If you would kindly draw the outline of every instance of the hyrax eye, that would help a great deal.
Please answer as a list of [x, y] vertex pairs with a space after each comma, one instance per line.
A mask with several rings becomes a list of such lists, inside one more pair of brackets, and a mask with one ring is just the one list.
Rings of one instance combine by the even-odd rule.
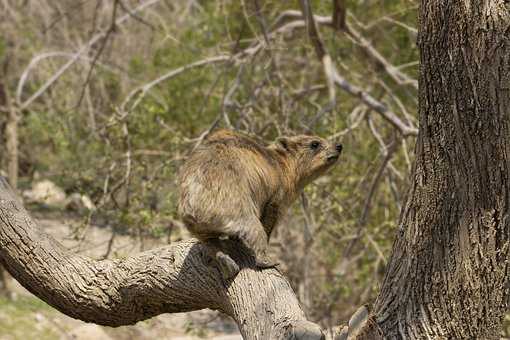
[[310, 144], [310, 148], [314, 150], [317, 150], [321, 145], [322, 144], [318, 141], [312, 141]]

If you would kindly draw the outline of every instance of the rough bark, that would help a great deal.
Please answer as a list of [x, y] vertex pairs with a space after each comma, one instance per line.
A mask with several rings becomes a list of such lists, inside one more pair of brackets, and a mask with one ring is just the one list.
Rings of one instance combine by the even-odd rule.
[[7, 269], [24, 287], [49, 304], [71, 317], [103, 325], [117, 326], [135, 323], [162, 313], [182, 312], [207, 308], [216, 309], [234, 317], [245, 339], [321, 339], [323, 334], [317, 325], [307, 321], [287, 280], [275, 269], [261, 271], [252, 269], [251, 258], [237, 249], [234, 242], [228, 252], [244, 267], [232, 282], [224, 282], [216, 267], [212, 267], [203, 245], [194, 240], [186, 241], [144, 252], [132, 257], [116, 260], [95, 260], [69, 252], [39, 229], [16, 198], [5, 180], [0, 177], [0, 258]]
[[416, 148], [416, 160], [412, 182], [405, 207], [401, 213], [398, 233], [382, 287], [375, 305], [376, 320], [388, 339], [499, 339], [503, 316], [507, 309], [509, 244], [509, 232], [510, 116], [510, 10], [504, 0], [486, 1], [422, 0], [420, 11], [420, 30], [418, 43], [421, 55], [419, 99], [420, 128]]

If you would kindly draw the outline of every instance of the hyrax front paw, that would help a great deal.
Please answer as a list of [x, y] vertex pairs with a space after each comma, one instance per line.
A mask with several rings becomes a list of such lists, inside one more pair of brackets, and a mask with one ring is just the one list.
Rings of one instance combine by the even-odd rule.
[[228, 255], [222, 252], [217, 252], [215, 258], [217, 264], [223, 277], [225, 280], [229, 280], [233, 278], [239, 273], [240, 269], [236, 262]]

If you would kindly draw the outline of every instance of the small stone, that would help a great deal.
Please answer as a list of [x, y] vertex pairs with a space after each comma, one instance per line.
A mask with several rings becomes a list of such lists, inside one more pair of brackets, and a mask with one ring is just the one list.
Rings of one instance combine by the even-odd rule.
[[23, 192], [23, 197], [30, 202], [45, 204], [49, 206], [63, 206], [66, 201], [66, 195], [64, 191], [54, 183], [49, 180], [41, 180], [43, 181], [36, 182], [32, 184], [32, 189], [27, 191]]

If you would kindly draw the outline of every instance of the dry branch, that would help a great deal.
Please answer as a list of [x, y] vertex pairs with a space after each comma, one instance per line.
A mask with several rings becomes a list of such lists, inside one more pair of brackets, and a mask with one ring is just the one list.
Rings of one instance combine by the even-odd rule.
[[404, 136], [413, 135], [417, 135], [419, 131], [415, 128], [411, 127], [406, 124], [392, 111], [384, 104], [373, 97], [369, 94], [358, 87], [353, 85], [340, 75], [336, 73], [334, 78], [335, 84], [347, 92], [354, 96], [358, 97], [364, 103], [373, 110], [378, 113], [386, 120], [399, 130]]
[[[77, 52], [47, 80], [44, 84], [39, 87], [37, 91], [26, 100], [22, 102], [22, 94], [25, 82], [28, 75], [27, 70], [25, 70], [26, 76], [20, 80], [17, 87], [16, 96], [17, 104], [20, 110], [24, 110], [43, 94], [73, 65], [79, 60], [81, 56], [91, 49], [94, 45], [108, 34], [108, 30], [106, 30], [97, 34], [85, 44], [81, 46]], [[137, 13], [159, 2], [161, 0], [147, 0], [134, 9], [129, 13], [121, 17], [115, 21], [115, 25], [120, 25], [126, 21], [133, 17], [133, 13]]]
[[300, 0], [301, 10], [306, 23], [306, 27], [310, 41], [314, 47], [317, 57], [322, 64], [325, 77], [326, 78], [329, 91], [329, 104], [316, 115], [319, 117], [323, 114], [334, 109], [336, 104], [336, 93], [334, 81], [334, 76], [337, 72], [336, 68], [321, 39], [317, 28], [317, 24], [315, 21], [311, 5], [308, 0]]
[[182, 312], [207, 308], [219, 310], [233, 317], [245, 339], [305, 339], [323, 339], [323, 333], [317, 325], [307, 321], [295, 295], [286, 279], [275, 269], [261, 271], [252, 269], [252, 260], [233, 243], [228, 251], [243, 268], [233, 281], [225, 283], [217, 269], [210, 264], [203, 245], [193, 240], [184, 241], [168, 246], [150, 250], [128, 258], [115, 260], [95, 260], [69, 252], [54, 240], [39, 229], [12, 192], [4, 178], [0, 176], [0, 260], [12, 275], [26, 288], [40, 298], [69, 316], [89, 322], [112, 326], [128, 325], [164, 313]]
[[350, 25], [346, 25], [346, 30], [351, 37], [356, 41], [363, 50], [377, 65], [381, 66], [384, 70], [397, 84], [402, 85], [409, 85], [418, 91], [418, 81], [412, 78], [403, 72], [393, 65], [379, 52], [377, 50], [373, 45], [356, 30]]
[[[122, 118], [125, 118], [126, 115], [137, 107], [146, 94], [148, 92], [155, 86], [182, 73], [191, 69], [204, 66], [210, 64], [216, 63], [227, 62], [233, 58], [227, 55], [221, 55], [209, 58], [208, 58], [194, 62], [172, 70], [155, 79], [148, 83], [138, 87], [133, 90], [127, 95], [122, 104], [121, 107]], [[138, 95], [131, 106], [130, 106], [128, 110], [127, 106], [136, 95]]]
[[[360, 88], [352, 84], [340, 75], [326, 51], [316, 29], [316, 23], [326, 25], [332, 25], [332, 18], [312, 14], [310, 4], [305, 0], [301, 0], [302, 13], [290, 10], [281, 14], [276, 22], [283, 22], [288, 18], [307, 18], [305, 21], [301, 20], [295, 20], [287, 23], [270, 33], [270, 37], [276, 33], [280, 33], [286, 30], [304, 26], [308, 27], [310, 39], [314, 45], [317, 56], [324, 66], [325, 71], [328, 82], [331, 82], [350, 94], [358, 98], [371, 109], [380, 114], [386, 120], [399, 130], [404, 136], [413, 135], [417, 135], [418, 131], [414, 126], [407, 125], [391, 110], [383, 103], [379, 101]], [[406, 81], [410, 81], [405, 75], [393, 73], [394, 77], [399, 76]], [[387, 69], [397, 73], [398, 69], [389, 65]], [[370, 51], [378, 52], [369, 45], [363, 45], [370, 47]], [[355, 37], [362, 39], [359, 34]], [[347, 26], [348, 31], [352, 29]], [[332, 95], [330, 85], [330, 96]], [[389, 64], [383, 59], [387, 65]]]

